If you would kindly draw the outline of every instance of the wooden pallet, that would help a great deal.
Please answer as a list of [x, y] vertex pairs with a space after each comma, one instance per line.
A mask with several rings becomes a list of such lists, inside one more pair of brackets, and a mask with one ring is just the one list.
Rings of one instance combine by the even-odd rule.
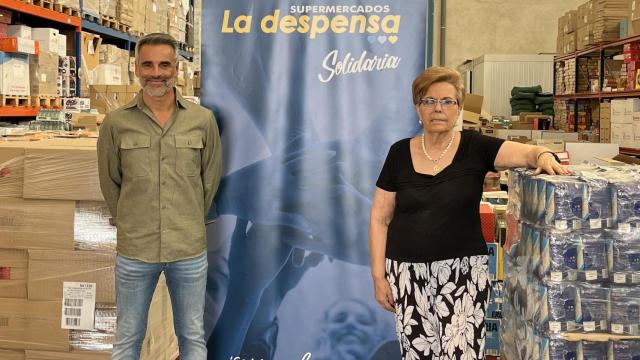
[[44, 96], [39, 96], [35, 97], [32, 97], [32, 104], [35, 106], [39, 106], [45, 108], [62, 108], [62, 98], [60, 97]]
[[30, 0], [29, 2], [34, 5], [54, 11], [56, 11], [54, 7], [54, 2], [51, 0]]
[[82, 18], [91, 22], [101, 24], [100, 18], [93, 15], [89, 13], [83, 13], [82, 16]]
[[31, 97], [27, 96], [0, 95], [0, 97], [1, 101], [0, 106], [11, 106], [28, 107], [32, 106]]
[[79, 10], [74, 8], [68, 7], [64, 5], [58, 4], [54, 4], [54, 7], [55, 11], [71, 16], [79, 17]]
[[128, 33], [133, 36], [140, 38], [142, 38], [144, 35], [144, 33], [137, 30], [135, 30], [132, 28], [130, 28]]
[[118, 31], [126, 33], [129, 33], [130, 27], [129, 25], [121, 24], [123, 23], [118, 23], [117, 28]]
[[103, 15], [101, 15], [101, 18], [99, 23], [104, 26], [107, 27], [111, 28], [115, 30], [119, 30], [119, 22], [114, 18], [109, 16]]

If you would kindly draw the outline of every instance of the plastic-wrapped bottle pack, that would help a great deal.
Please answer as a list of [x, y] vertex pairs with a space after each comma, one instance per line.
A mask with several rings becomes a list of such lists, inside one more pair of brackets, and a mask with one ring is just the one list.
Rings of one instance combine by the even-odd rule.
[[619, 340], [610, 342], [609, 360], [636, 360], [640, 359], [640, 340]]
[[630, 287], [613, 287], [611, 290], [610, 325], [610, 330], [613, 334], [636, 335], [640, 335], [639, 327], [640, 325], [640, 288]]
[[610, 237], [608, 253], [610, 265], [612, 281], [615, 284], [633, 284], [640, 283], [640, 232], [634, 229], [628, 231], [619, 229], [607, 231], [607, 236]]
[[581, 318], [578, 293], [575, 284], [568, 282], [556, 282], [550, 281], [541, 287], [540, 324], [540, 328], [551, 333], [555, 333], [569, 331], [574, 331], [578, 329], [578, 324], [581, 323]]
[[579, 298], [578, 305], [580, 308], [580, 313], [581, 317], [579, 326], [586, 332], [603, 332], [605, 333], [609, 331], [609, 316], [610, 294], [609, 288], [594, 284], [581, 283], [578, 287], [578, 292]]
[[581, 341], [578, 348], [578, 359], [585, 360], [608, 360], [608, 342], [585, 341]]

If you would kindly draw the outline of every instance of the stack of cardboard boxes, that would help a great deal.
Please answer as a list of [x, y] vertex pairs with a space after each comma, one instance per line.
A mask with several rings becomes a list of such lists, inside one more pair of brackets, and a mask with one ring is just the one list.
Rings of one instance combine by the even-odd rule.
[[[14, 141], [0, 143], [0, 167], [10, 169], [10, 175], [0, 178], [0, 321], [0, 358], [17, 357], [21, 359], [63, 359], [68, 360], [109, 359], [115, 333], [114, 252], [116, 231], [109, 221], [109, 212], [102, 198], [98, 184], [95, 139], [73, 140], [54, 139], [34, 142]], [[172, 359], [177, 352], [176, 340], [173, 332], [170, 303], [165, 283], [161, 281], [156, 291], [149, 316], [149, 328], [143, 349], [145, 359]], [[74, 296], [74, 290], [83, 292], [84, 300]]]
[[559, 18], [559, 26], [561, 26], [563, 30], [563, 54], [567, 54], [576, 51], [577, 47], [577, 35], [576, 31], [577, 19], [577, 10], [571, 10], [566, 12], [563, 17]]
[[593, 40], [594, 44], [599, 44], [604, 42], [616, 40], [620, 38], [620, 22], [629, 16], [629, 0], [591, 0], [588, 2], [590, 10], [589, 13], [593, 21]]
[[189, 8], [188, 1], [186, 7], [184, 6], [182, 1], [176, 0], [169, 0], [168, 5], [168, 33], [172, 36], [179, 42], [186, 43], [187, 23], [187, 17], [189, 13]]
[[146, 33], [158, 33], [156, 32], [167, 33], [168, 31], [168, 0], [146, 0], [145, 3], [146, 6], [145, 11], [145, 17], [144, 22], [145, 26], [144, 31]]
[[564, 79], [564, 85], [565, 90], [564, 94], [574, 94], [576, 86], [576, 73], [575, 75], [576, 67], [576, 59], [569, 59], [564, 62], [564, 73], [563, 71]]
[[599, 121], [600, 135], [600, 143], [611, 143], [611, 102], [604, 102], [600, 104], [600, 111], [599, 113], [600, 117]]
[[90, 97], [91, 107], [95, 109], [102, 114], [106, 114], [128, 103], [133, 100], [140, 89], [140, 85], [90, 85]]
[[81, 32], [82, 46], [82, 60], [79, 74], [81, 86], [81, 97], [90, 97], [89, 89], [90, 85], [128, 85], [130, 82], [129, 70], [130, 57], [127, 51], [116, 47], [112, 45], [103, 45], [102, 40], [100, 36], [93, 33]]
[[581, 50], [593, 45], [596, 45], [594, 34], [594, 23], [595, 16], [594, 1], [591, 0], [579, 6], [577, 10], [576, 31], [576, 49]]
[[[610, 118], [611, 130], [611, 143], [619, 144], [621, 147], [640, 148], [640, 99], [635, 98], [629, 99], [617, 99], [611, 100], [610, 106], [611, 112]], [[605, 116], [606, 119], [605, 109], [601, 108], [601, 117]]]

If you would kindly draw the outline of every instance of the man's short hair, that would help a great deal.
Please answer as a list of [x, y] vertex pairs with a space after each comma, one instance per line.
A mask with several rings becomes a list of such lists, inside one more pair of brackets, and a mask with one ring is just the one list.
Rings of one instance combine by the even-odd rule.
[[152, 33], [146, 35], [140, 39], [137, 43], [135, 48], [135, 52], [136, 62], [138, 61], [140, 48], [146, 45], [167, 45], [173, 48], [176, 62], [179, 60], [178, 45], [177, 41], [170, 35], [165, 33]]

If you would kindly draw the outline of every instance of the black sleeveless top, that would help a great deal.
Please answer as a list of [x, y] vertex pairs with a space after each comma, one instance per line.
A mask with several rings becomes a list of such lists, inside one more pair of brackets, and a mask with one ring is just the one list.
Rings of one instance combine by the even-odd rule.
[[462, 130], [460, 142], [452, 163], [435, 176], [417, 173], [413, 166], [410, 150], [410, 139], [403, 139], [391, 146], [376, 185], [383, 190], [396, 193], [394, 215], [387, 232], [386, 257], [395, 260], [406, 262], [428, 262], [477, 255], [487, 254], [487, 248], [481, 232], [479, 209], [485, 176], [488, 171], [495, 171], [494, 164], [496, 156], [504, 140], [482, 135], [477, 132]]

